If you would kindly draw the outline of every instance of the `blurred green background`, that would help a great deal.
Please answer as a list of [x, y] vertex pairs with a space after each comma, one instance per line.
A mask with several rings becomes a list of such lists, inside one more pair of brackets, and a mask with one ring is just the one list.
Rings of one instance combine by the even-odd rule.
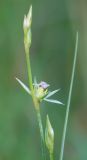
[[[31, 60], [33, 76], [36, 76], [39, 83], [42, 79], [47, 82], [51, 85], [50, 90], [61, 88], [61, 91], [54, 97], [66, 104], [68, 94], [73, 60], [75, 44], [75, 39], [76, 31], [79, 30], [79, 38], [78, 55], [75, 76], [72, 99], [69, 118], [66, 140], [64, 156], [64, 160], [86, 160], [87, 158], [87, 97], [86, 99], [87, 93], [87, 43], [87, 3], [85, 0], [29, 0], [0, 0], [0, 160], [41, 160], [41, 149], [40, 138], [36, 114], [31, 99], [19, 85], [15, 79], [16, 76], [22, 80], [27, 84], [28, 82], [26, 65], [24, 49], [23, 38], [23, 20], [24, 16], [28, 11], [30, 4], [34, 5], [33, 6], [33, 13], [32, 36]], [[41, 104], [41, 112], [43, 119], [44, 127], [45, 129], [45, 124], [46, 114], [49, 114], [50, 120], [54, 129], [55, 133], [55, 160], [58, 160], [60, 151], [60, 147], [66, 107], [66, 105], [63, 107], [56, 105], [45, 103]], [[47, 154], [47, 160], [49, 157]]]

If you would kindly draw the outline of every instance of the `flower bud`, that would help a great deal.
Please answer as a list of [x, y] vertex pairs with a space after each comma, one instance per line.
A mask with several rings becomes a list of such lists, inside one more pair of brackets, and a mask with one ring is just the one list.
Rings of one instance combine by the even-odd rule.
[[46, 124], [45, 135], [45, 142], [48, 149], [51, 154], [53, 153], [54, 145], [54, 131], [51, 125], [48, 115], [47, 116]]
[[31, 6], [27, 15], [27, 17], [25, 14], [24, 19], [23, 26], [24, 30], [29, 30], [31, 26], [32, 18], [32, 6]]
[[28, 13], [27, 18], [29, 22], [29, 28], [31, 26], [32, 20], [32, 5], [31, 5]]
[[27, 50], [31, 45], [31, 29], [32, 15], [32, 6], [31, 6], [27, 15], [27, 17], [25, 14], [24, 19], [23, 25], [24, 33], [24, 38], [25, 50]]

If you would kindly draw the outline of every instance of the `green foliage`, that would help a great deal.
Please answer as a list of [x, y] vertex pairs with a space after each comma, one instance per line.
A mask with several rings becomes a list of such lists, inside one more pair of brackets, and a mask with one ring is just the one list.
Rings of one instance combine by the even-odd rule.
[[[6, 1], [4, 0], [0, 2], [0, 160], [7, 160], [41, 160], [41, 151], [39, 137], [39, 132], [37, 128], [37, 122], [35, 114], [31, 100], [29, 97], [17, 83], [14, 77], [16, 76], [20, 78], [26, 84], [28, 84], [24, 51], [23, 38], [23, 31], [22, 27], [23, 17], [28, 10], [31, 2], [33, 5], [32, 46], [31, 49], [31, 61], [33, 73], [38, 78], [38, 82], [43, 79], [51, 85], [50, 90], [52, 90], [55, 88], [61, 88], [60, 94], [53, 95], [56, 99], [61, 100], [65, 105], [68, 93], [70, 79], [73, 59], [75, 40], [75, 30], [79, 27], [80, 37], [79, 56], [78, 58], [76, 72], [76, 78], [74, 84], [73, 92], [72, 101], [69, 119], [69, 125], [66, 139], [65, 152], [64, 156], [65, 160], [70, 159], [83, 160], [87, 159], [87, 152], [86, 148], [87, 144], [86, 138], [87, 139], [86, 123], [87, 119], [86, 117], [87, 109], [87, 76], [86, 72], [87, 58], [86, 30], [87, 26], [86, 17], [87, 8], [86, 2], [79, 3], [79, 1], [55, 1], [57, 0], [52, 1], [48, 0], [40, 1], [41, 0], [28, 2], [30, 0], [17, 0], [19, 1], [11, 0]], [[57, 160], [60, 152], [61, 134], [62, 132], [65, 114], [65, 107], [58, 107], [52, 103], [42, 103], [41, 109], [43, 118], [43, 122], [45, 122], [45, 117], [48, 112], [55, 131], [55, 160]]]

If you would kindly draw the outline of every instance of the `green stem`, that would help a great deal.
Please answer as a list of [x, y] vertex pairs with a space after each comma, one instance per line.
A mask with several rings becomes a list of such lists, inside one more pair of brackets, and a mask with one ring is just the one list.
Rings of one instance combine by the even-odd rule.
[[70, 105], [72, 92], [74, 78], [75, 72], [76, 61], [77, 55], [78, 39], [78, 33], [77, 31], [76, 37], [76, 41], [75, 52], [73, 64], [72, 72], [70, 86], [68, 98], [67, 105], [66, 113], [65, 118], [63, 132], [62, 140], [60, 154], [60, 160], [63, 160], [64, 149], [65, 141], [67, 127], [69, 114]]
[[39, 108], [39, 103], [38, 103], [36, 98], [34, 94], [33, 84], [32, 80], [32, 76], [31, 67], [30, 60], [29, 47], [26, 47], [25, 49], [26, 55], [26, 59], [27, 65], [28, 75], [29, 85], [31, 92], [31, 94], [35, 108], [37, 111]]
[[41, 116], [40, 111], [39, 112], [38, 110], [37, 115], [39, 126], [41, 138], [44, 144], [44, 134], [43, 129]]
[[25, 49], [26, 53], [26, 59], [27, 65], [28, 75], [29, 85], [33, 98], [34, 96], [33, 86], [32, 79], [32, 75], [31, 70], [30, 59], [29, 48], [28, 47]]
[[45, 150], [44, 137], [43, 127], [42, 122], [40, 111], [37, 111], [37, 115], [39, 127], [41, 139], [42, 153], [43, 159], [45, 160], [46, 158], [45, 154]]
[[26, 57], [27, 65], [28, 75], [29, 85], [31, 92], [31, 94], [33, 101], [37, 114], [38, 121], [40, 132], [41, 139], [42, 149], [42, 155], [45, 160], [44, 155], [45, 157], [44, 152], [44, 135], [42, 122], [41, 117], [39, 104], [34, 94], [34, 92], [32, 80], [32, 74], [31, 70], [30, 59], [29, 48], [27, 48], [25, 49], [26, 53]]
[[42, 122], [40, 113], [40, 109], [38, 100], [35, 95], [34, 90], [32, 78], [31, 66], [30, 61], [30, 56], [29, 52], [31, 44], [31, 29], [32, 15], [32, 5], [27, 16], [24, 17], [24, 22], [23, 26], [24, 30], [24, 42], [26, 57], [27, 66], [28, 76], [29, 85], [31, 93], [32, 98], [33, 100], [34, 106], [36, 110], [38, 119], [39, 127], [40, 131], [41, 139], [44, 145], [44, 136]]
[[50, 160], [53, 160], [53, 153], [50, 153]]

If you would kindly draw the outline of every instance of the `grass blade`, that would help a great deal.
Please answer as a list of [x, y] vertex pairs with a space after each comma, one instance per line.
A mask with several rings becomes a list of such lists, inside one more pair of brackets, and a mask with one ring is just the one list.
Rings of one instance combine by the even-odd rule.
[[66, 113], [65, 118], [63, 131], [62, 140], [60, 154], [60, 159], [58, 160], [63, 160], [64, 150], [65, 140], [67, 127], [69, 114], [70, 106], [72, 91], [74, 78], [75, 72], [76, 61], [77, 55], [78, 41], [78, 31], [76, 35], [76, 40], [75, 51], [73, 65], [71, 79], [69, 93], [67, 103]]

